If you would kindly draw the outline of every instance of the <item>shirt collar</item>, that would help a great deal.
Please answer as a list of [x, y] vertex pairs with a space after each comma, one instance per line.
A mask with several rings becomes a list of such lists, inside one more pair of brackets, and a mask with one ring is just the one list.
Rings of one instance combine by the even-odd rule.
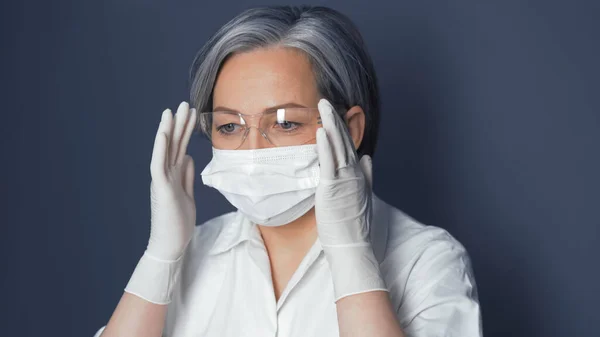
[[208, 252], [209, 255], [216, 255], [227, 251], [248, 240], [256, 241], [262, 243], [263, 241], [257, 226], [240, 212], [238, 210], [233, 217], [229, 217], [222, 225], [221, 230], [217, 236], [212, 247]]
[[[238, 210], [233, 217], [227, 217], [227, 222], [223, 223], [221, 230], [211, 248], [208, 252], [209, 255], [216, 255], [227, 251], [248, 240], [251, 240], [261, 244], [264, 244], [260, 233], [257, 226], [240, 212]], [[372, 219], [370, 231], [370, 238], [374, 253], [377, 259], [381, 262], [384, 258], [387, 246], [388, 229], [390, 219], [389, 212], [390, 206], [384, 202], [373, 193], [372, 206]], [[316, 243], [321, 251], [320, 241], [317, 239]]]

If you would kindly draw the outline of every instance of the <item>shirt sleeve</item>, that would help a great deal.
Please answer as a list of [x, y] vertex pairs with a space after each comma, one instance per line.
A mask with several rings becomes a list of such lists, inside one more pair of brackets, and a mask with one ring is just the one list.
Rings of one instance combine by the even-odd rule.
[[[425, 242], [404, 269], [406, 274], [402, 277], [395, 278], [398, 283], [403, 279], [401, 287], [403, 290], [399, 307], [396, 308], [398, 317], [406, 335], [412, 337], [482, 337], [481, 317], [476, 285], [469, 257], [463, 246], [445, 231], [435, 231], [438, 233]], [[397, 290], [400, 285], [394, 285]]]

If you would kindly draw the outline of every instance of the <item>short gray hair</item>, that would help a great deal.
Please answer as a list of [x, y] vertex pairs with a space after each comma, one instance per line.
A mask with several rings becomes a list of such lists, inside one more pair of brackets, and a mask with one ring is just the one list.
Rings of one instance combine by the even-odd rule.
[[377, 81], [373, 65], [363, 40], [358, 30], [348, 17], [330, 8], [317, 6], [270, 6], [246, 10], [227, 23], [216, 32], [196, 55], [190, 71], [191, 105], [201, 111], [212, 111], [213, 88], [219, 71], [228, 56], [233, 54], [276, 45], [301, 50], [307, 55], [312, 65], [319, 93], [335, 106], [341, 106], [347, 109], [358, 105], [364, 110], [366, 118], [365, 133], [358, 151], [359, 155], [367, 154], [373, 156], [377, 140], [380, 107]]

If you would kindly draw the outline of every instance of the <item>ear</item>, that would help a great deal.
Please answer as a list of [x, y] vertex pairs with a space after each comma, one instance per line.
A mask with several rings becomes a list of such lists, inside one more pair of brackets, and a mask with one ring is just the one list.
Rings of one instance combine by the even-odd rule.
[[363, 139], [366, 121], [365, 116], [363, 109], [359, 106], [352, 106], [346, 113], [344, 118], [348, 128], [350, 135], [352, 138], [354, 143], [355, 149], [358, 149]]

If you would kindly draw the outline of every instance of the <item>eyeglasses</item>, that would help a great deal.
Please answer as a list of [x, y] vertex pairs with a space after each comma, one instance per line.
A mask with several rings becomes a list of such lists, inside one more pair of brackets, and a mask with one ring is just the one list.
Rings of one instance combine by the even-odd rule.
[[248, 136], [251, 128], [255, 128], [261, 136], [274, 146], [290, 146], [306, 144], [316, 139], [316, 131], [321, 125], [321, 118], [317, 108], [279, 108], [281, 109], [268, 110], [261, 113], [249, 115], [231, 111], [199, 112], [198, 117], [198, 127], [211, 142], [213, 146], [218, 149], [232, 150], [240, 148]]

